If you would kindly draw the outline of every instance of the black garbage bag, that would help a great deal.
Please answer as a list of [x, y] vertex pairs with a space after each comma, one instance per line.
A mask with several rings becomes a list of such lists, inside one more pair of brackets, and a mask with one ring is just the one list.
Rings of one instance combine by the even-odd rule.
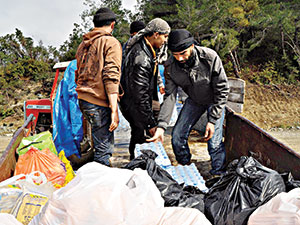
[[251, 157], [242, 156], [241, 158], [233, 161], [228, 165], [226, 173], [222, 176], [220, 180], [211, 187], [204, 200], [205, 204], [205, 216], [215, 225], [246, 225], [249, 217], [254, 210], [271, 199], [277, 194], [285, 191], [285, 185], [281, 175], [277, 172], [261, 165], [258, 161]]
[[165, 202], [164, 204], [166, 207], [170, 207], [174, 206], [183, 207], [195, 208], [199, 210], [204, 214], [204, 194], [200, 190], [196, 191], [197, 188], [188, 187], [184, 187], [176, 182], [169, 173], [156, 164], [155, 159], [158, 155], [156, 153], [150, 150], [142, 150], [142, 154], [128, 163], [125, 167], [126, 169], [130, 169], [132, 170], [136, 168], [140, 168], [147, 171], [149, 175], [152, 179], [159, 190], [161, 195]]
[[281, 174], [282, 177], [285, 183], [286, 187], [286, 192], [288, 192], [295, 188], [299, 188], [300, 186], [300, 181], [298, 180], [294, 180], [294, 178], [290, 172], [289, 173], [285, 173]]

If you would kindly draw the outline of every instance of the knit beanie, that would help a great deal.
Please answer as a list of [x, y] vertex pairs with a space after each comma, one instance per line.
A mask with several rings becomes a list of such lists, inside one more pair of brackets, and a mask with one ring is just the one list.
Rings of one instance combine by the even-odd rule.
[[130, 25], [130, 34], [137, 32], [145, 28], [145, 24], [141, 21], [133, 21]]
[[180, 52], [186, 49], [196, 42], [195, 41], [191, 33], [188, 31], [184, 29], [175, 29], [177, 30], [172, 30], [169, 35], [168, 44], [168, 48], [173, 52]]
[[97, 22], [103, 21], [116, 20], [116, 16], [115, 13], [108, 8], [105, 7], [103, 8], [98, 9], [94, 16], [93, 21], [94, 23]]

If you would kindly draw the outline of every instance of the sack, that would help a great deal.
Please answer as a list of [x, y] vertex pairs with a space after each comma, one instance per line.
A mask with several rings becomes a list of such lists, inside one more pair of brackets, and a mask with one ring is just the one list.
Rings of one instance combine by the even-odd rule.
[[51, 182], [59, 187], [63, 186], [65, 182], [66, 174], [65, 166], [57, 156], [48, 149], [39, 150], [31, 146], [25, 154], [20, 156], [16, 164], [16, 167], [14, 175], [23, 174], [29, 174], [34, 171], [39, 171], [45, 174], [47, 180]]
[[218, 182], [211, 187], [205, 198], [205, 214], [212, 224], [219, 225], [226, 225], [237, 224], [242, 225], [246, 224], [251, 213], [257, 208], [265, 203], [278, 194], [285, 191], [285, 185], [281, 175], [277, 172], [261, 165], [258, 161], [251, 157], [242, 156], [241, 158], [233, 161], [229, 164], [225, 175], [222, 176]]
[[71, 165], [69, 160], [66, 158], [64, 150], [63, 150], [59, 152], [59, 159], [64, 163], [66, 171], [66, 176], [64, 186], [68, 183], [75, 177], [75, 173]]
[[139, 169], [133, 171], [124, 169], [115, 168], [111, 168], [95, 162], [91, 162], [83, 166], [78, 170], [75, 178], [65, 187], [54, 192], [47, 205], [40, 214], [31, 221], [31, 225], [37, 225], [41, 224], [46, 225], [66, 224], [71, 225], [91, 225], [95, 224], [115, 225], [119, 224], [134, 225], [138, 224], [143, 225], [157, 224], [161, 217], [164, 202], [150, 177], [148, 176], [147, 172]]
[[152, 179], [159, 190], [165, 202], [164, 205], [166, 207], [172, 207], [176, 206], [183, 207], [195, 208], [204, 213], [204, 200], [203, 202], [204, 194], [196, 193], [195, 195], [194, 190], [196, 187], [191, 191], [189, 191], [189, 188], [185, 188], [181, 185], [176, 182], [168, 172], [156, 164], [155, 159], [158, 155], [156, 153], [150, 150], [142, 150], [142, 154], [128, 163], [125, 167], [126, 169], [130, 169], [132, 170], [136, 168], [140, 168], [146, 170], [148, 174]]
[[57, 152], [52, 138], [52, 134], [48, 131], [44, 132], [42, 132], [36, 135], [32, 136], [24, 137], [21, 142], [17, 150], [17, 152], [19, 155], [23, 155], [24, 154], [32, 147], [34, 147], [40, 150], [47, 148], [53, 153], [57, 156]]

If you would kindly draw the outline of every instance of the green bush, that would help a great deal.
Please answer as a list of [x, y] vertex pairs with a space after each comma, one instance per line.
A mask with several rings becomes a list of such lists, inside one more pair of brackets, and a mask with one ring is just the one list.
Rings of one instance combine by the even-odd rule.
[[15, 114], [14, 110], [10, 108], [6, 109], [4, 106], [0, 106], [0, 118], [3, 119], [7, 117]]
[[293, 83], [298, 82], [295, 75], [294, 77], [290, 76], [289, 79], [288, 79], [279, 72], [276, 67], [276, 63], [272, 61], [271, 61], [263, 65], [256, 66], [254, 65], [245, 65], [242, 69], [241, 74], [241, 78], [249, 81], [249, 82], [263, 85], [268, 84], [274, 84]]

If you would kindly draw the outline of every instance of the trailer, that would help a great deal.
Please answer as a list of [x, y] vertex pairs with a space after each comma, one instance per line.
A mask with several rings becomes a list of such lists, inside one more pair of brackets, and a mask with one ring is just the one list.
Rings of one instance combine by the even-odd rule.
[[[258, 160], [262, 164], [281, 173], [287, 172], [291, 172], [295, 179], [300, 179], [300, 155], [292, 149], [285, 145], [249, 120], [227, 108], [226, 111], [225, 122], [225, 136], [224, 136], [226, 152], [226, 160], [227, 164], [233, 160], [238, 158], [241, 156], [251, 156]], [[21, 128], [17, 129], [10, 142], [4, 151], [0, 159], [0, 181], [7, 179], [13, 175], [17, 159], [16, 151], [23, 137], [30, 135], [30, 131], [35, 121], [34, 115], [29, 115]]]

